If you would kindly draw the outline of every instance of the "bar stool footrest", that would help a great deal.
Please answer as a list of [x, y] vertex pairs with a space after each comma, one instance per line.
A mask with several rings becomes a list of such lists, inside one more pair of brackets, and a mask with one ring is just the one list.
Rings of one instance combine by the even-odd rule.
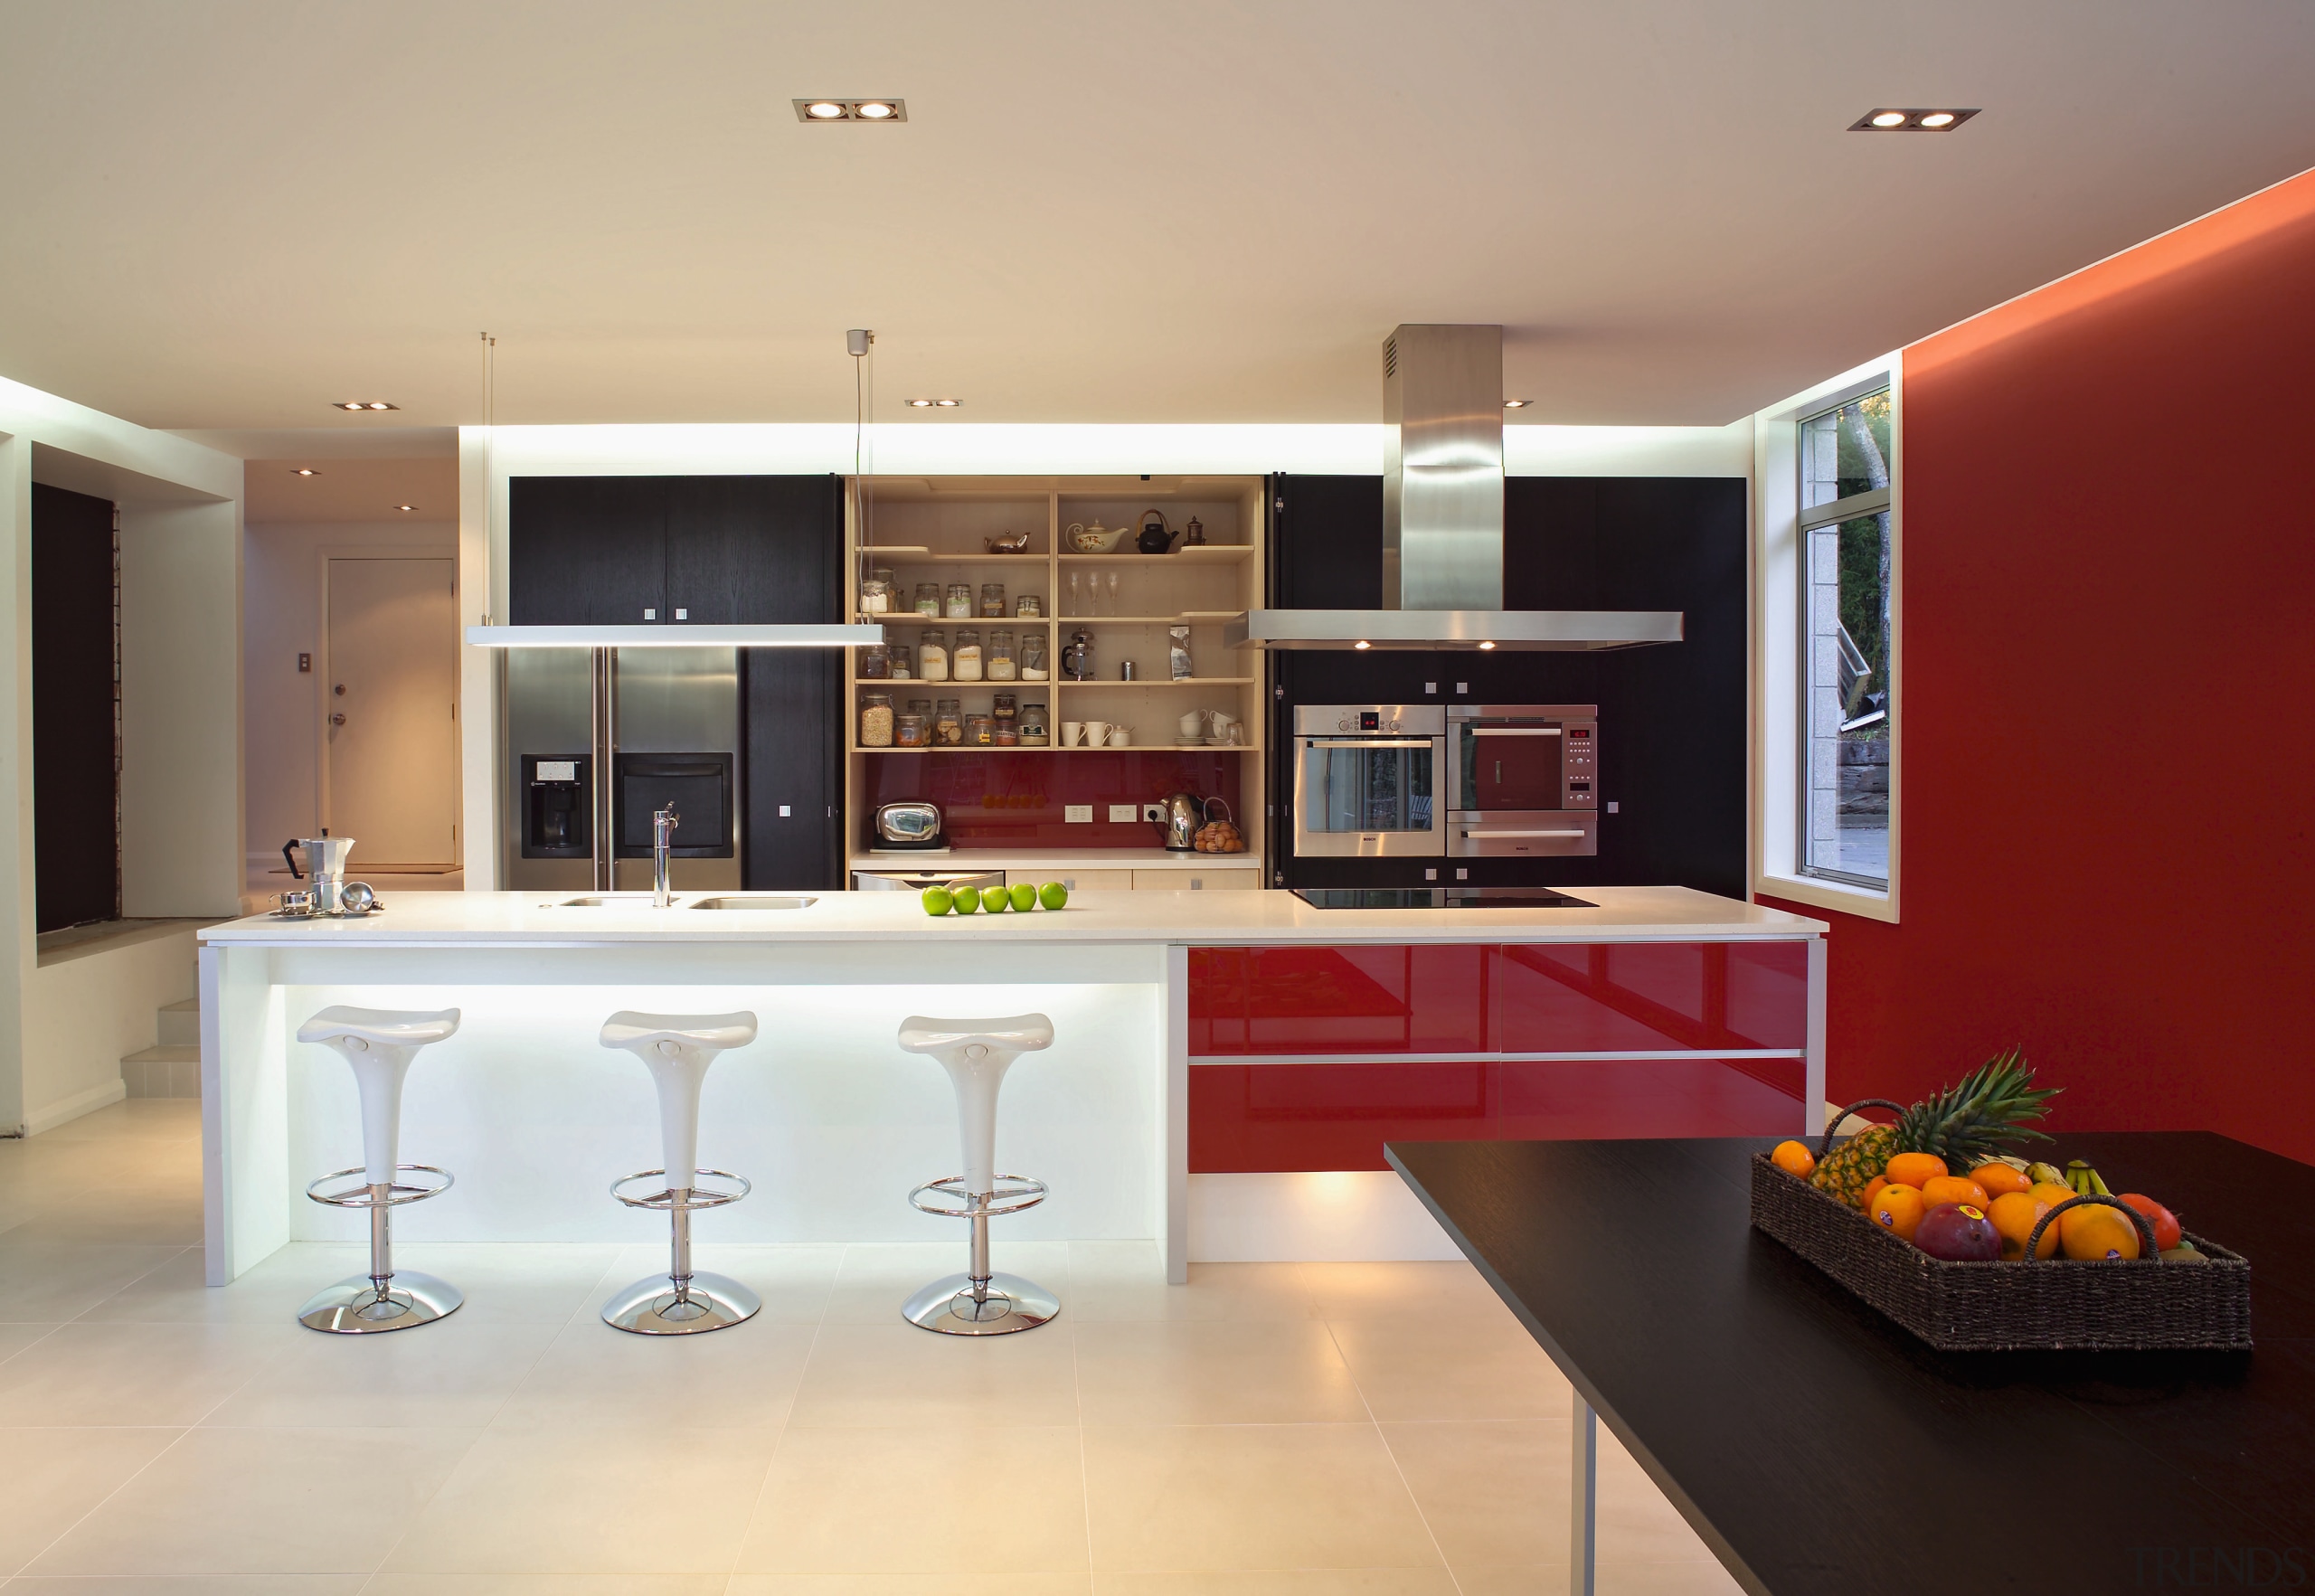
[[1049, 1192], [1044, 1182], [1017, 1176], [1001, 1174], [996, 1176], [997, 1189], [987, 1194], [973, 1194], [965, 1189], [963, 1176], [946, 1177], [921, 1185], [909, 1193], [910, 1203], [920, 1211], [941, 1216], [969, 1219], [984, 1215], [999, 1215], [1021, 1212], [1043, 1203]]
[[[322, 1204], [354, 1209], [369, 1209], [403, 1205], [437, 1196], [455, 1185], [455, 1176], [436, 1166], [401, 1164], [394, 1166], [396, 1173], [439, 1176], [439, 1183], [392, 1183], [383, 1202], [373, 1197], [363, 1166], [329, 1173], [309, 1183], [306, 1188], [308, 1198]], [[361, 1177], [359, 1185], [345, 1192], [326, 1193], [318, 1188], [348, 1177]]]
[[692, 1211], [718, 1207], [742, 1200], [751, 1192], [751, 1181], [725, 1171], [703, 1168], [695, 1171], [694, 1180], [708, 1177], [732, 1183], [737, 1189], [723, 1190], [694, 1185], [687, 1199], [679, 1199], [674, 1192], [662, 1186], [658, 1191], [641, 1196], [628, 1195], [621, 1189], [639, 1182], [658, 1179], [663, 1181], [666, 1171], [660, 1169], [639, 1172], [613, 1182], [609, 1189], [616, 1200], [628, 1206], [662, 1211]]

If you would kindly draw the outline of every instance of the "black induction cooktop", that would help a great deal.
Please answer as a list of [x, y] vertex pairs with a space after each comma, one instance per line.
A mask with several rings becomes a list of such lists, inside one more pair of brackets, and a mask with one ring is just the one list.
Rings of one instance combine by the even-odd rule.
[[1593, 903], [1544, 887], [1479, 887], [1460, 886], [1441, 888], [1292, 888], [1293, 894], [1318, 909], [1382, 910], [1596, 907]]

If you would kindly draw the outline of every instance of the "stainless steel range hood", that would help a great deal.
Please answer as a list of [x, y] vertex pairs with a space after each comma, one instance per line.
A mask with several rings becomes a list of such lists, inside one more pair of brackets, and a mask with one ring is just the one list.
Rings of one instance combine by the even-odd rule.
[[1399, 326], [1384, 343], [1383, 353], [1386, 443], [1382, 609], [1375, 610], [1251, 610], [1225, 625], [1229, 646], [1298, 649], [1438, 649], [1596, 650], [1681, 641], [1685, 617], [1678, 611], [1515, 611], [1503, 609], [1504, 486], [1500, 326], [1427, 325]]

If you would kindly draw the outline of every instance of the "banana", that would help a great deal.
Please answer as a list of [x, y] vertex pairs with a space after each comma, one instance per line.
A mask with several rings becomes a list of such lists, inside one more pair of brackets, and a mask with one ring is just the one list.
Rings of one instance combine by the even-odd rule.
[[2036, 1184], [2070, 1185], [2066, 1173], [2050, 1163], [2037, 1161], [2027, 1164], [2025, 1172], [2028, 1179]]
[[2078, 1195], [2109, 1196], [2112, 1195], [2097, 1171], [2084, 1161], [2074, 1160], [2069, 1162], [2066, 1171], [2066, 1184]]

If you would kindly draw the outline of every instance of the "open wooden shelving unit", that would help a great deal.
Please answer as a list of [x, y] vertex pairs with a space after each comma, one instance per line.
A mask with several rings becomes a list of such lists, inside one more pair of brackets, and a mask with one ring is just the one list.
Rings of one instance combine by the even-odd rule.
[[[1067, 757], [1188, 749], [1176, 740], [1180, 715], [1192, 709], [1224, 710], [1241, 722], [1244, 743], [1198, 749], [1241, 760], [1238, 822], [1254, 860], [1261, 855], [1265, 811], [1261, 654], [1224, 648], [1224, 620], [1262, 602], [1265, 480], [1260, 477], [875, 477], [850, 499], [846, 531], [850, 594], [856, 609], [861, 581], [873, 567], [893, 571], [893, 611], [855, 619], [885, 626], [888, 640], [915, 647], [918, 632], [931, 626], [952, 636], [960, 625], [979, 628], [985, 655], [991, 628], [1010, 628], [1018, 642], [1035, 629], [1045, 638], [1049, 676], [1043, 682], [863, 680], [856, 649], [848, 651], [846, 811], [856, 832], [865, 760], [882, 754], [1056, 752]], [[1046, 703], [1054, 742], [1044, 749], [865, 749], [859, 742], [859, 689], [889, 689], [898, 712], [910, 698], [959, 697], [964, 713], [987, 713], [997, 690]], [[1048, 612], [1041, 618], [926, 619], [912, 609], [917, 582], [970, 581], [1005, 581], [1008, 610], [1022, 594], [1038, 594]], [[1195, 516], [1207, 542], [1156, 556], [1135, 552], [1133, 534], [1147, 509], [1158, 508], [1178, 533]], [[1127, 725], [1134, 739], [1125, 749], [1059, 749], [1063, 720]], [[1091, 634], [1096, 675], [1080, 683], [1061, 677], [1061, 652], [1081, 626]], [[1115, 553], [1076, 553], [1066, 545], [1070, 527], [1129, 527]], [[1195, 677], [1169, 679], [1167, 628], [1188, 624]], [[1016, 555], [987, 552], [984, 538], [1027, 532], [1030, 549]], [[1118, 679], [1124, 660], [1134, 662], [1137, 680]]]

